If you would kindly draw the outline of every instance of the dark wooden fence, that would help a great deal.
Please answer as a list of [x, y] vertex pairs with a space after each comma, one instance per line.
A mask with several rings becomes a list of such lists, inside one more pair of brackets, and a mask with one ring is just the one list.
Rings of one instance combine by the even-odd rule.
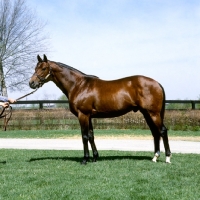
[[[26, 101], [18, 101], [14, 104], [33, 105], [38, 105], [39, 110], [40, 109], [43, 109], [45, 107], [54, 107], [56, 103], [57, 105], [62, 104], [67, 104], [70, 102], [67, 100], [28, 100]], [[200, 109], [200, 100], [166, 100], [166, 109], [176, 109], [174, 108], [170, 108], [169, 104], [170, 105], [175, 104], [180, 105], [180, 104], [182, 105], [186, 104], [190, 106], [187, 107], [187, 109], [193, 109], [191, 110]], [[183, 106], [183, 110], [185, 107]], [[31, 109], [31, 106], [30, 107]]]
[[43, 109], [45, 104], [46, 104], [46, 107], [50, 107], [54, 105], [51, 104], [67, 104], [70, 102], [67, 100], [28, 100], [24, 101], [18, 101], [14, 104], [29, 105], [39, 105], [39, 109]]
[[[36, 100], [32, 101], [19, 101], [15, 104], [12, 105], [13, 109], [13, 113], [12, 118], [9, 123], [7, 129], [10, 130], [41, 130], [45, 129], [48, 130], [57, 129], [61, 130], [70, 129], [80, 129], [80, 126], [78, 120], [69, 110], [69, 104], [67, 100]], [[200, 130], [200, 101], [196, 101], [186, 100], [182, 101], [180, 100], [166, 100], [165, 124], [168, 129], [175, 130]], [[93, 119], [93, 125], [95, 129], [149, 129], [144, 119], [143, 115], [139, 112], [135, 113], [134, 112], [130, 112], [125, 115], [115, 118], [107, 118]], [[3, 120], [0, 120], [0, 126], [4, 125], [3, 124]]]
[[192, 107], [187, 108], [189, 109], [189, 108], [193, 110], [198, 109], [200, 109], [200, 105], [199, 107], [200, 103], [200, 100], [166, 100], [166, 102], [165, 100], [166, 104], [188, 104]]

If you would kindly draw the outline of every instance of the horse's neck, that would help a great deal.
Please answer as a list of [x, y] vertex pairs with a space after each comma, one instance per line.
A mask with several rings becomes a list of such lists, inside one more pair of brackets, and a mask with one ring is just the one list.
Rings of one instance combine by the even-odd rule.
[[62, 68], [58, 66], [57, 67], [56, 69], [54, 66], [53, 71], [53, 81], [68, 98], [69, 100], [69, 97], [72, 92], [74, 88], [78, 83], [79, 79], [75, 72], [73, 72], [66, 68]]

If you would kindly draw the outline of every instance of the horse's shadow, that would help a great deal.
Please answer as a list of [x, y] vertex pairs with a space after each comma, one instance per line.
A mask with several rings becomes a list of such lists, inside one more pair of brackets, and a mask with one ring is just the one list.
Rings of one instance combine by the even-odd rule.
[[[98, 163], [100, 161], [104, 161], [121, 160], [127, 159], [134, 160], [152, 160], [152, 157], [148, 156], [102, 156], [97, 159]], [[82, 160], [82, 158], [80, 157], [41, 157], [39, 158], [32, 158], [29, 160], [27, 161], [30, 162], [45, 160], [59, 160], [66, 161], [81, 162]], [[92, 157], [91, 156], [89, 161], [92, 161]]]

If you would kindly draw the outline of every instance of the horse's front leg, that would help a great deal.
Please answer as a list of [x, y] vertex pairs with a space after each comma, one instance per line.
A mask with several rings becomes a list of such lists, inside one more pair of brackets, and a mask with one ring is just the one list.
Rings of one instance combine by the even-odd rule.
[[89, 130], [89, 116], [85, 115], [84, 114], [80, 112], [78, 116], [80, 125], [81, 127], [82, 139], [83, 143], [84, 155], [82, 162], [82, 164], [87, 164], [87, 163], [89, 159], [89, 155], [88, 142], [89, 138], [88, 134]]
[[89, 140], [93, 153], [93, 162], [97, 162], [96, 161], [99, 156], [96, 146], [94, 140], [94, 135], [92, 123], [91, 118], [89, 120], [89, 130], [88, 137], [89, 135]]

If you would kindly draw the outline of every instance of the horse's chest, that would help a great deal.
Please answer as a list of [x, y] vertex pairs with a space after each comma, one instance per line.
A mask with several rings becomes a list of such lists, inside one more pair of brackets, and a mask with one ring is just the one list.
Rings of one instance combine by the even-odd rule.
[[89, 101], [77, 101], [75, 102], [71, 102], [70, 105], [70, 110], [74, 115], [78, 116], [78, 112], [81, 112], [87, 114], [91, 113], [93, 108], [92, 107], [92, 103]]

